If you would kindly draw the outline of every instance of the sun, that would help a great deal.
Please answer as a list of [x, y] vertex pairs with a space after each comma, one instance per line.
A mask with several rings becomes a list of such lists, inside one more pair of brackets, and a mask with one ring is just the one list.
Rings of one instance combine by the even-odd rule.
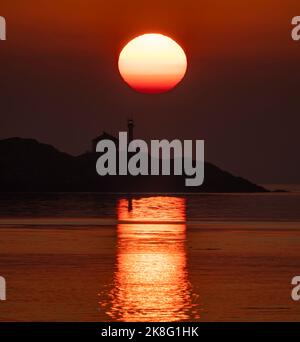
[[161, 34], [153, 33], [139, 36], [130, 41], [123, 49], [120, 54], [118, 65], [120, 73], [125, 82], [132, 88], [138, 92], [151, 94], [162, 93], [173, 89], [183, 78], [186, 73], [187, 67], [187, 59], [184, 51], [179, 44], [169, 37]]

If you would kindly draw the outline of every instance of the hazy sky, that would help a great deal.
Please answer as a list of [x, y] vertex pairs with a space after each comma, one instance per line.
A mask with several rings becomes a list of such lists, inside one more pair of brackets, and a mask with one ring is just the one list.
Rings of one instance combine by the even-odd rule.
[[[280, 182], [300, 183], [300, 159], [298, 150], [300, 145], [300, 43], [291, 39], [291, 18], [300, 14], [300, 0], [242, 0], [170, 1], [34, 0], [1, 0], [0, 15], [7, 18], [7, 41], [0, 41], [0, 138], [15, 136], [35, 138], [69, 153], [78, 154], [90, 148], [90, 140], [104, 130], [115, 134], [126, 127], [126, 117], [134, 117], [136, 124], [135, 136], [148, 139], [159, 138], [206, 139], [206, 159], [231, 172], [261, 183]], [[147, 95], [134, 92], [120, 78], [117, 67], [118, 54], [123, 46], [131, 39], [140, 34], [153, 32], [162, 33], [175, 39], [185, 49], [188, 59], [188, 72], [183, 82], [174, 91], [159, 95]]]

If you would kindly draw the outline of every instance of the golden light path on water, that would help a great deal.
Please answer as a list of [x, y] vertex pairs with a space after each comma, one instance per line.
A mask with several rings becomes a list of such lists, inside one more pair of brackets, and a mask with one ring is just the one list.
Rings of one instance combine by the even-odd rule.
[[[185, 247], [186, 233], [185, 214], [185, 202], [184, 198], [164, 197], [151, 197], [138, 200], [133, 200], [131, 204], [126, 200], [120, 200], [118, 204], [118, 217], [121, 221], [131, 219], [132, 223], [118, 224], [117, 231], [118, 238], [116, 264], [113, 283], [107, 303], [102, 303], [106, 308], [108, 316], [114, 321], [181, 321], [199, 318], [195, 302], [197, 296], [193, 295], [191, 286], [188, 279], [187, 260]], [[159, 219], [161, 223], [152, 224], [151, 220], [157, 222]], [[149, 223], [139, 223], [141, 219], [145, 220]]]

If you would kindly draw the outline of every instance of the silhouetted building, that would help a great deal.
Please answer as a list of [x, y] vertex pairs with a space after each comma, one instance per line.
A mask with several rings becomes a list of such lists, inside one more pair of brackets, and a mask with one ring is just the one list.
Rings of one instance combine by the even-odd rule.
[[[103, 133], [97, 137], [92, 140], [92, 153], [95, 153], [96, 151], [96, 147], [99, 141], [106, 140], [112, 140], [116, 145], [118, 151], [119, 148], [119, 142], [118, 138], [114, 137], [114, 136], [107, 133], [108, 132], [103, 131]], [[133, 140], [133, 136], [134, 122], [132, 119], [128, 119], [127, 125], [128, 131], [128, 143], [132, 141]]]
[[93, 139], [92, 142], [92, 152], [95, 153], [96, 151], [96, 147], [99, 141], [106, 140], [111, 140], [116, 144], [117, 150], [118, 148], [119, 142], [118, 138], [115, 137], [111, 135], [104, 131], [103, 132], [100, 136], [99, 136]]

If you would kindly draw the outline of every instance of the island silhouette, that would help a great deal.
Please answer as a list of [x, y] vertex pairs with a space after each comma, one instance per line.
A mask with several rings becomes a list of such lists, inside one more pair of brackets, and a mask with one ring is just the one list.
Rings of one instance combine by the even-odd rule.
[[[75, 156], [62, 152], [50, 145], [42, 143], [34, 139], [26, 139], [17, 137], [0, 140], [0, 184], [1, 192], [92, 192], [115, 193], [178, 193], [223, 192], [266, 192], [266, 189], [243, 178], [235, 176], [228, 172], [222, 170], [209, 162], [205, 162], [204, 168], [205, 172], [204, 183], [198, 187], [185, 187], [185, 175], [179, 176], [175, 175], [165, 176], [130, 176], [99, 176], [96, 171], [96, 162], [99, 156], [94, 148], [101, 139], [109, 139], [117, 143], [118, 139], [104, 131], [100, 136], [92, 140], [92, 146], [90, 151], [78, 156]], [[128, 132], [131, 141], [133, 137], [133, 129], [134, 125], [132, 120], [128, 120]]]

